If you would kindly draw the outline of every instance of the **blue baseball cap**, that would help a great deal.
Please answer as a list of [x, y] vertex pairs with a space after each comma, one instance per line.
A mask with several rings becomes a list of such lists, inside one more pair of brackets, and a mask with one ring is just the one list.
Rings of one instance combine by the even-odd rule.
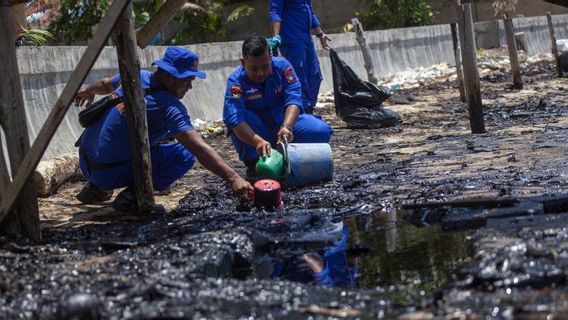
[[180, 79], [195, 76], [205, 80], [206, 74], [203, 72], [198, 70], [198, 56], [194, 53], [186, 49], [179, 47], [170, 47], [166, 49], [163, 58], [152, 63], [175, 77]]

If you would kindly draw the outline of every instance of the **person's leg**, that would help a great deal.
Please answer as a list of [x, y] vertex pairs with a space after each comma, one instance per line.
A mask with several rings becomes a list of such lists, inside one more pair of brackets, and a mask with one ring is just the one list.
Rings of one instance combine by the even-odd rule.
[[305, 114], [300, 115], [296, 124], [293, 128], [294, 140], [291, 142], [298, 143], [328, 143], [333, 133], [333, 129], [324, 121], [318, 117], [311, 115]]
[[193, 166], [195, 162], [195, 156], [188, 151], [181, 143], [168, 143], [154, 146], [151, 148], [152, 158], [152, 174], [154, 190], [158, 191], [162, 191], [166, 189], [177, 180], [184, 176]]
[[[241, 160], [248, 166], [255, 165], [258, 159], [258, 155], [256, 150], [254, 146], [247, 144], [242, 141], [236, 136], [232, 130], [229, 133], [229, 135], [235, 148], [240, 160]], [[245, 122], [250, 126], [253, 131], [267, 141], [273, 143], [275, 138], [275, 134], [262, 120], [258, 115], [251, 111], [245, 110]]]
[[80, 169], [87, 180], [87, 182], [79, 193], [76, 194], [75, 198], [84, 204], [94, 204], [110, 200], [113, 194], [112, 188], [111, 190], [103, 190], [102, 188], [92, 181], [89, 167], [88, 166], [87, 160], [84, 154], [80, 153], [79, 158]]
[[294, 43], [287, 43], [283, 44], [281, 48], [282, 54], [291, 64], [299, 79], [301, 84], [302, 90], [302, 100], [305, 111], [309, 109], [310, 102], [309, 98], [310, 94], [310, 84], [308, 80], [309, 77], [307, 59], [307, 55], [306, 57], [308, 44], [301, 42], [296, 42]]
[[307, 113], [311, 114], [317, 102], [320, 86], [323, 79], [321, 72], [319, 61], [317, 56], [314, 44], [312, 43], [306, 47], [307, 52], [306, 57], [307, 86], [306, 99], [307, 103], [304, 107]]

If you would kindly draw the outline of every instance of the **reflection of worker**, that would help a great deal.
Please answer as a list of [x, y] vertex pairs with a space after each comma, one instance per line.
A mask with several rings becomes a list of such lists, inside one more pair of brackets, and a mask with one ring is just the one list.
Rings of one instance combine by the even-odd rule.
[[312, 113], [317, 101], [320, 86], [322, 79], [321, 71], [314, 44], [311, 37], [311, 30], [314, 30], [316, 35], [320, 40], [321, 44], [324, 49], [329, 49], [327, 42], [330, 41], [329, 37], [322, 31], [319, 20], [313, 11], [311, 0], [271, 0], [271, 4], [269, 18], [272, 24], [272, 32], [273, 36], [269, 38], [269, 42], [273, 48], [280, 48], [282, 54], [292, 65], [299, 77], [302, 88], [302, 97], [304, 108], [307, 113]]
[[[180, 101], [192, 87], [192, 82], [196, 77], [205, 78], [205, 74], [198, 70], [198, 57], [192, 52], [180, 47], [171, 47], [166, 50], [164, 57], [154, 63], [158, 68], [155, 73], [141, 69], [140, 74], [142, 87], [153, 91], [145, 96], [152, 167], [152, 182], [155, 190], [162, 191], [184, 175], [193, 165], [196, 157], [202, 165], [231, 184], [234, 191], [241, 194], [253, 189], [251, 185], [226, 164], [215, 150], [210, 147], [194, 129], [186, 109]], [[137, 208], [133, 187], [134, 177], [126, 117], [124, 113], [124, 103], [112, 108], [100, 119], [85, 130], [80, 145], [80, 167], [89, 182], [77, 196], [82, 203], [93, 203], [109, 200], [113, 189], [126, 187], [111, 204], [117, 211], [136, 212]], [[118, 96], [122, 96], [120, 85], [120, 74], [114, 77], [101, 79], [79, 92], [76, 97], [76, 105], [83, 105], [86, 101], [88, 106], [93, 101], [95, 94], [109, 94], [114, 91]], [[163, 144], [158, 142], [169, 134], [180, 142]]]
[[271, 146], [285, 139], [299, 143], [328, 143], [332, 133], [331, 127], [322, 120], [311, 115], [303, 114], [303, 108], [301, 98], [301, 87], [293, 68], [287, 60], [277, 57], [271, 57], [268, 51], [268, 44], [265, 38], [258, 36], [253, 36], [243, 42], [242, 52], [243, 57], [241, 66], [231, 74], [228, 80], [224, 105], [223, 118], [235, 147], [241, 160], [245, 162], [251, 174], [260, 155], [269, 155]]
[[273, 271], [270, 277], [281, 277], [288, 280], [307, 283], [312, 282], [329, 287], [338, 287], [351, 289], [356, 287], [356, 279], [357, 267], [349, 262], [346, 252], [348, 233], [347, 228], [343, 228], [341, 238], [324, 250], [322, 254], [315, 252], [307, 253], [288, 261], [284, 260], [276, 260], [273, 267]]

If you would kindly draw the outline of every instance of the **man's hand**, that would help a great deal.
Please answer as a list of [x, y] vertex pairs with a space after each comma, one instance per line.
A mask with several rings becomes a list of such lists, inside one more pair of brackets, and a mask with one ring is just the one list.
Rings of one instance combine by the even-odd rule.
[[239, 195], [242, 196], [246, 196], [248, 192], [252, 192], [255, 190], [254, 189], [250, 183], [239, 176], [239, 177], [232, 182], [231, 186], [234, 192]]
[[258, 138], [254, 145], [255, 145], [256, 150], [258, 155], [261, 156], [270, 156], [271, 145], [270, 142], [267, 141], [257, 136]]
[[328, 45], [328, 41], [332, 41], [328, 36], [328, 35], [324, 33], [319, 39], [320, 39], [321, 46], [326, 50], [330, 50], [330, 46]]
[[78, 107], [83, 106], [87, 101], [86, 107], [88, 108], [92, 103], [95, 97], [95, 94], [90, 91], [88, 87], [87, 88], [79, 91], [76, 95], [74, 99], [75, 101], [75, 106]]
[[292, 142], [292, 141], [294, 137], [292, 132], [288, 126], [282, 126], [278, 132], [277, 137], [277, 143], [281, 143], [284, 139], [285, 140], [288, 142]]

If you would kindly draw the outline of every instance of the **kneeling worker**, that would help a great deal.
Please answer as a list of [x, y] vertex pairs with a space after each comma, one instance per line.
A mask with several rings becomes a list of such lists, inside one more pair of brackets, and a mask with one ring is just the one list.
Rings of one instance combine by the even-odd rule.
[[[204, 79], [206, 75], [197, 69], [198, 57], [192, 52], [180, 47], [170, 47], [166, 51], [162, 59], [154, 62], [158, 68], [156, 72], [140, 70], [142, 88], [151, 90], [145, 97], [151, 158], [153, 186], [156, 191], [164, 190], [181, 177], [192, 167], [196, 157], [203, 166], [230, 183], [235, 193], [244, 194], [253, 187], [228, 165], [222, 159], [216, 151], [203, 140], [199, 133], [195, 131], [185, 107], [180, 101], [192, 86], [192, 81], [197, 77]], [[108, 200], [112, 197], [112, 189], [126, 187], [111, 204], [115, 210], [127, 212], [137, 212], [137, 205], [133, 189], [134, 180], [126, 117], [123, 103], [110, 109], [99, 120], [84, 131], [80, 146], [80, 167], [88, 182], [81, 192], [76, 196], [81, 202], [90, 204]], [[101, 95], [111, 94], [114, 90], [117, 95], [122, 96], [119, 74], [113, 77], [101, 79], [79, 92], [75, 98], [76, 105], [80, 106], [87, 102], [87, 108], [96, 94]], [[168, 134], [172, 135], [179, 142], [159, 143]]]
[[243, 42], [242, 51], [242, 65], [230, 75], [227, 85], [224, 107], [223, 117], [233, 143], [240, 158], [248, 167], [247, 175], [253, 175], [256, 162], [260, 156], [269, 155], [272, 144], [278, 143], [286, 138], [288, 142], [305, 143], [328, 143], [333, 132], [331, 127], [321, 119], [303, 112], [301, 84], [293, 68], [287, 60], [277, 57], [270, 57], [267, 40], [260, 36], [252, 36]]

